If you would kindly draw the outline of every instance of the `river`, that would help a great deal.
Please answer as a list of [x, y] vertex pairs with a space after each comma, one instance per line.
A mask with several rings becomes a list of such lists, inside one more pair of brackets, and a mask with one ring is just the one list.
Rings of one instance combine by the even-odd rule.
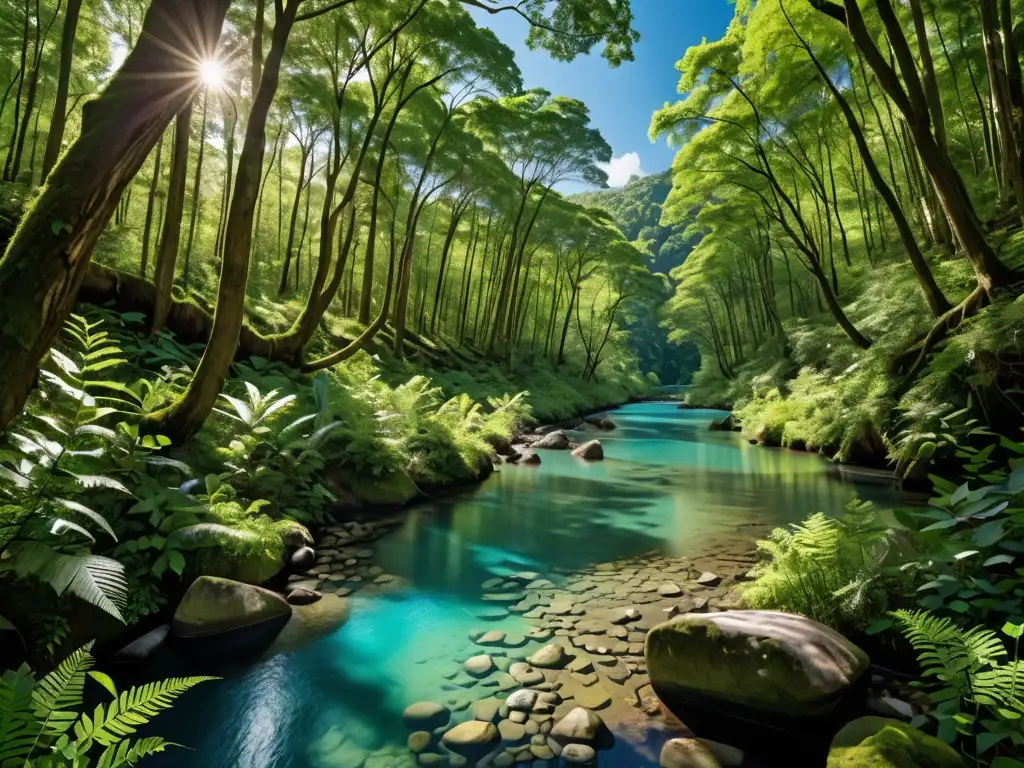
[[[605, 448], [605, 461], [588, 463], [573, 459], [568, 452], [543, 451], [539, 467], [506, 466], [475, 489], [442, 501], [421, 504], [409, 510], [399, 526], [375, 543], [374, 564], [396, 577], [389, 589], [356, 591], [348, 621], [335, 631], [296, 651], [274, 655], [253, 665], [224, 671], [225, 680], [205, 684], [186, 695], [176, 709], [158, 718], [152, 731], [192, 749], [174, 749], [153, 764], [191, 768], [395, 768], [416, 765], [405, 746], [404, 707], [416, 701], [503, 694], [465, 692], [447, 681], [464, 658], [480, 651], [468, 639], [473, 627], [515, 633], [529, 630], [528, 620], [516, 614], [487, 622], [495, 603], [483, 600], [482, 583], [527, 571], [558, 582], [569, 572], [620, 559], [660, 555], [700, 557], [748, 549], [750, 540], [775, 525], [798, 521], [816, 510], [837, 514], [853, 497], [890, 501], [894, 492], [877, 485], [859, 486], [829, 470], [828, 463], [816, 455], [750, 446], [737, 435], [707, 430], [718, 412], [681, 410], [670, 403], [643, 403], [623, 407], [611, 413], [618, 429], [597, 434]], [[640, 743], [668, 737], [660, 724], [651, 730], [622, 727], [613, 750], [600, 754], [603, 768], [640, 768], [657, 765], [658, 744]], [[532, 645], [507, 655], [525, 655]]]

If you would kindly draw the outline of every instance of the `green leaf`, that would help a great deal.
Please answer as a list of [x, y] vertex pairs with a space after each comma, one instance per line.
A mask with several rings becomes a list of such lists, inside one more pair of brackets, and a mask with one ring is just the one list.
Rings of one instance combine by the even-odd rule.
[[882, 620], [877, 620], [870, 623], [865, 630], [865, 633], [870, 636], [878, 634], [889, 629], [893, 626], [893, 621], [890, 619], [880, 619]]
[[115, 699], [118, 695], [116, 687], [112, 679], [104, 673], [95, 670], [88, 672], [89, 676], [105, 688]]
[[168, 566], [174, 573], [180, 576], [182, 573], [186, 564], [183, 554], [178, 549], [171, 549], [167, 551]]
[[955, 526], [959, 523], [958, 519], [953, 517], [937, 522], [927, 526], [921, 530], [922, 533], [935, 530], [939, 530], [951, 528]]
[[1009, 564], [1013, 562], [1015, 558], [1011, 555], [995, 555], [985, 560], [983, 564], [984, 567], [988, 567], [1000, 564]]
[[972, 540], [977, 546], [987, 547], [995, 544], [1004, 536], [1003, 524], [1003, 520], [993, 520], [984, 524], [975, 530], [972, 535]]

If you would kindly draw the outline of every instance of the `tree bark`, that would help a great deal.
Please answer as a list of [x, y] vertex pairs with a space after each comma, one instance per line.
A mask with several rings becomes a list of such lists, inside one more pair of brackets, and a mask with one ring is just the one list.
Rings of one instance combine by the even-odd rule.
[[154, 267], [154, 281], [157, 292], [150, 325], [150, 332], [155, 333], [163, 327], [170, 301], [174, 275], [179, 248], [187, 178], [191, 123], [194, 99], [190, 99], [182, 108], [175, 120], [171, 165], [163, 227]]
[[238, 167], [225, 238], [226, 246], [222, 261], [214, 321], [209, 343], [185, 394], [169, 407], [147, 418], [144, 427], [149, 431], [183, 441], [196, 433], [214, 407], [235, 355], [243, 323], [245, 299], [255, 202], [262, 174], [267, 118], [277, 90], [281, 63], [298, 7], [298, 3], [288, 3], [277, 16], [270, 47], [258, 91], [253, 101]]
[[0, 309], [0, 368], [5, 374], [0, 385], [0, 430], [19, 413], [32, 387], [39, 362], [50, 347], [71, 308], [90, 261], [94, 245], [105, 228], [125, 187], [132, 179], [175, 114], [191, 100], [197, 87], [193, 73], [182, 72], [180, 51], [214, 52], [230, 0], [152, 0], [143, 23], [143, 34], [103, 93], [83, 109], [83, 131], [51, 172], [49, 182], [28, 209], [0, 264], [0, 294], [6, 298]]
[[144, 278], [147, 276], [150, 241], [151, 237], [154, 208], [158, 192], [161, 172], [162, 158], [163, 134], [158, 141], [154, 165], [153, 176], [149, 191], [143, 237], [140, 270], [140, 276]]
[[68, 0], [63, 27], [57, 87], [48, 136], [43, 158], [42, 177], [44, 182], [59, 156], [66, 124], [66, 112], [70, 77], [73, 59], [74, 47], [78, 21], [83, 0]]
[[203, 108], [201, 118], [201, 123], [198, 152], [192, 194], [192, 202], [188, 234], [184, 256], [183, 275], [183, 287], [187, 294], [190, 276], [191, 258], [198, 218], [198, 214], [201, 208], [201, 186], [203, 162], [206, 142], [207, 113], [209, 93], [207, 89], [203, 95]]

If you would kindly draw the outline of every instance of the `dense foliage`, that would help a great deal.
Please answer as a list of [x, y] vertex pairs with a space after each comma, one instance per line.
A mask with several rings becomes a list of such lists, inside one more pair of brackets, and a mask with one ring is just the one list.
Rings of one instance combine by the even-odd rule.
[[769, 444], [811, 448], [843, 460], [900, 462], [900, 471], [954, 458], [952, 413], [1013, 429], [1024, 417], [1019, 401], [1020, 361], [1018, 280], [1022, 136], [1016, 128], [1024, 109], [1014, 25], [1019, 18], [1018, 4], [1007, 0], [889, 2], [775, 0], [737, 3], [734, 19], [723, 37], [691, 48], [679, 63], [683, 100], [656, 113], [650, 131], [684, 143], [676, 159], [662, 224], [690, 224], [687, 233], [704, 236], [684, 264], [672, 273], [678, 287], [666, 310], [672, 339], [697, 342], [703, 359], [691, 400], [737, 406], [749, 436]]

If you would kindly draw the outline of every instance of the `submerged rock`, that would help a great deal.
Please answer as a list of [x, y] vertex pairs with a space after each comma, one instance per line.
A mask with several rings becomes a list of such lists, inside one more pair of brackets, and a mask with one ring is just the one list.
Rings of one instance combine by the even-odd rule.
[[573, 457], [590, 461], [595, 460], [600, 460], [604, 458], [603, 448], [599, 440], [591, 440], [574, 449], [572, 452]]
[[861, 649], [834, 631], [803, 616], [767, 611], [731, 611], [714, 614], [688, 614], [654, 627], [646, 638], [645, 655], [650, 676], [656, 691], [741, 706], [772, 715], [795, 718], [821, 716], [833, 711], [853, 684], [859, 680], [868, 667], [868, 657]]
[[519, 463], [521, 465], [539, 465], [542, 463], [540, 455], [531, 451], [524, 453]]
[[442, 743], [455, 751], [465, 751], [474, 748], [485, 748], [500, 737], [497, 728], [493, 723], [476, 720], [470, 720], [456, 726], [445, 732], [442, 738]]
[[412, 730], [421, 730], [430, 731], [448, 724], [451, 716], [450, 710], [446, 706], [430, 701], [421, 701], [408, 706], [404, 711], [402, 717], [406, 726]]
[[827, 768], [902, 768], [908, 766], [920, 766], [924, 768], [961, 768], [963, 764], [957, 752], [941, 741], [920, 731], [901, 721], [878, 717], [863, 717], [846, 724], [833, 739], [828, 757]]
[[562, 751], [561, 756], [564, 761], [567, 765], [575, 765], [590, 766], [594, 765], [597, 757], [596, 752], [593, 747], [583, 744], [572, 743], [565, 746]]
[[291, 606], [276, 593], [255, 586], [217, 577], [202, 576], [191, 585], [175, 612], [172, 625], [176, 637], [215, 655], [250, 651], [270, 642], [287, 622], [292, 612]]
[[734, 414], [731, 413], [719, 421], [713, 421], [709, 426], [709, 430], [714, 431], [740, 431], [741, 428]]

